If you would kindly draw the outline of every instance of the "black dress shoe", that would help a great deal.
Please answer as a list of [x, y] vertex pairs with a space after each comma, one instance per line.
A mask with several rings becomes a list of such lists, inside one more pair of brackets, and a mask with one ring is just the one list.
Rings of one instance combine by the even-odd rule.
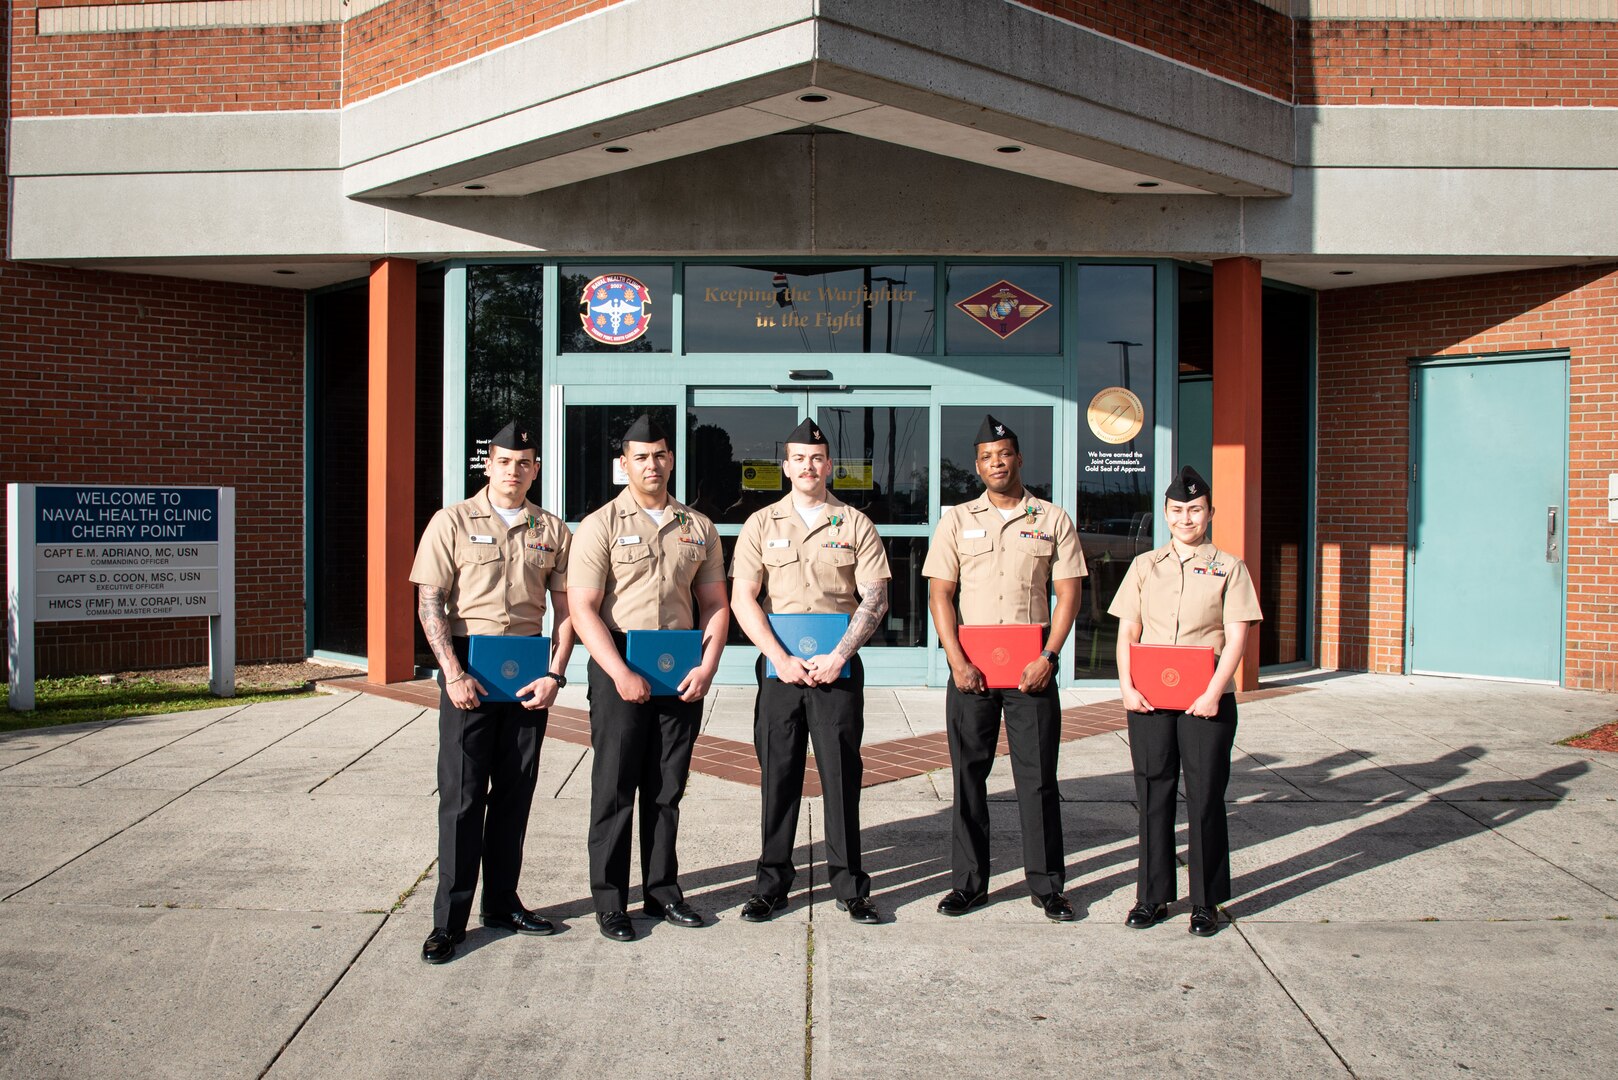
[[760, 923], [769, 921], [775, 913], [785, 909], [789, 905], [786, 897], [770, 897], [755, 893], [742, 907], [740, 917], [743, 921]]
[[520, 934], [535, 936], [543, 936], [553, 934], [555, 927], [550, 921], [530, 910], [520, 907], [507, 914], [482, 913], [479, 918], [483, 926], [507, 929]]
[[1129, 910], [1125, 923], [1126, 927], [1133, 929], [1143, 929], [1151, 927], [1167, 918], [1168, 910], [1168, 905], [1164, 903], [1153, 904], [1141, 901]]
[[422, 961], [431, 964], [442, 964], [453, 958], [456, 951], [455, 946], [464, 941], [465, 935], [464, 931], [452, 932], [445, 928], [435, 927], [425, 940], [422, 949]]
[[848, 912], [851, 921], [862, 924], [880, 924], [880, 917], [876, 907], [869, 897], [862, 896], [846, 901], [840, 900], [836, 901], [836, 907], [840, 910]]
[[1213, 907], [1193, 905], [1189, 928], [1191, 934], [1201, 937], [1210, 937], [1216, 934], [1219, 929], [1217, 912]]
[[1035, 906], [1042, 908], [1047, 919], [1054, 921], [1071, 921], [1076, 918], [1076, 914], [1071, 904], [1061, 892], [1054, 892], [1044, 895], [1035, 895], [1030, 898]]
[[596, 918], [602, 937], [621, 942], [628, 942], [636, 940], [636, 933], [631, 920], [626, 912], [620, 911], [596, 912]]
[[986, 903], [987, 897], [986, 893], [970, 896], [959, 890], [953, 890], [948, 893], [938, 902], [937, 907], [938, 912], [946, 916], [959, 917], [978, 907], [982, 906]]

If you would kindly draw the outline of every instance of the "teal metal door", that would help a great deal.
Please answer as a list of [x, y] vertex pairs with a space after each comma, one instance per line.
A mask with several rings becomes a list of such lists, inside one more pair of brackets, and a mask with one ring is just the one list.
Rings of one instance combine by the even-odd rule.
[[1468, 361], [1435, 360], [1418, 364], [1412, 371], [1413, 450], [1406, 666], [1412, 673], [1468, 676], [1559, 683], [1562, 671], [1564, 614], [1563, 517], [1565, 506], [1567, 381], [1565, 356], [1537, 356]]

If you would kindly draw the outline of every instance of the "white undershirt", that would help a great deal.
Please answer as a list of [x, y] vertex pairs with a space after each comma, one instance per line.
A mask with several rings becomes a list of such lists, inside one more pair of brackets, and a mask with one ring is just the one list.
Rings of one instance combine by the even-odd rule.
[[526, 509], [520, 506], [516, 508], [509, 509], [491, 505], [492, 509], [502, 518], [508, 528], [515, 525], [526, 516]]
[[816, 521], [827, 505], [823, 503], [812, 507], [795, 506], [796, 511], [804, 523], [806, 528], [813, 529]]
[[666, 504], [664, 507], [656, 510], [642, 506], [643, 511], [650, 517], [660, 529], [668, 512], [668, 508]]
[[1008, 509], [996, 508], [1004, 521], [1008, 521], [1024, 512], [1021, 508], [1015, 507]]

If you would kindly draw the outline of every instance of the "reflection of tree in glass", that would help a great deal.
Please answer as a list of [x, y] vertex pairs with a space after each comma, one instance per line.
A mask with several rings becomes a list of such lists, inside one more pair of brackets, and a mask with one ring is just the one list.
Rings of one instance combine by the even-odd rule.
[[479, 443], [512, 420], [538, 426], [543, 414], [541, 378], [542, 356], [543, 269], [537, 266], [483, 266], [469, 268], [467, 276], [467, 427], [469, 468], [479, 472]]
[[734, 458], [733, 444], [729, 433], [717, 425], [698, 423], [694, 415], [688, 414], [689, 437], [688, 470], [685, 485], [688, 505], [715, 520], [721, 520], [721, 515], [736, 499], [741, 490], [740, 464]]
[[644, 335], [631, 342], [621, 345], [609, 345], [596, 341], [585, 330], [580, 320], [578, 308], [584, 289], [593, 278], [587, 275], [564, 274], [559, 277], [560, 302], [560, 335], [559, 348], [562, 353], [603, 351], [618, 352], [654, 352], [650, 335]]

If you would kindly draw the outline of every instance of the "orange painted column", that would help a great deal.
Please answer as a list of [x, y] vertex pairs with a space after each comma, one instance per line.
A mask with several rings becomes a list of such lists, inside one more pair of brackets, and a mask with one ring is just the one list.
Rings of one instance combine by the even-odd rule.
[[[1258, 588], [1260, 545], [1262, 410], [1262, 297], [1261, 262], [1244, 256], [1213, 261], [1213, 475], [1210, 479], [1215, 503], [1214, 540], [1222, 548], [1242, 558]], [[1238, 690], [1256, 690], [1258, 678], [1258, 633], [1252, 632], [1235, 682]]]
[[414, 590], [408, 578], [414, 555], [414, 507], [415, 341], [417, 266], [411, 259], [385, 258], [372, 263], [369, 278], [369, 325], [367, 569], [367, 643], [368, 681], [379, 683], [405, 681], [414, 677]]

